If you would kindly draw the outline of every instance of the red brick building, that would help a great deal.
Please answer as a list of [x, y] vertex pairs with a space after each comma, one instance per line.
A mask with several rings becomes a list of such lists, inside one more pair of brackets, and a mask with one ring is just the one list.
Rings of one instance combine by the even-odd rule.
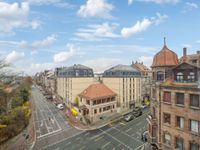
[[[168, 150], [172, 150], [176, 149], [181, 150], [199, 150], [200, 146], [200, 69], [198, 66], [187, 63], [186, 58], [182, 63], [178, 64], [177, 57], [175, 53], [165, 48], [155, 55], [154, 60], [152, 67], [154, 70], [154, 79], [155, 83], [152, 89], [152, 95], [151, 114], [148, 118], [149, 126], [149, 135], [150, 137], [149, 142], [153, 145], [159, 149]], [[157, 72], [161, 70], [163, 70], [162, 75]]]

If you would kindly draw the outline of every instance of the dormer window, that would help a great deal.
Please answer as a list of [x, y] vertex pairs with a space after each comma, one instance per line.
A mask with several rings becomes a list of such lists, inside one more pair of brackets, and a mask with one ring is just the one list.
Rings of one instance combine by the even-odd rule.
[[176, 76], [177, 83], [178, 82], [183, 82], [183, 73], [182, 72], [178, 72]]
[[188, 81], [193, 82], [194, 82], [195, 78], [195, 76], [194, 72], [190, 72], [188, 76]]

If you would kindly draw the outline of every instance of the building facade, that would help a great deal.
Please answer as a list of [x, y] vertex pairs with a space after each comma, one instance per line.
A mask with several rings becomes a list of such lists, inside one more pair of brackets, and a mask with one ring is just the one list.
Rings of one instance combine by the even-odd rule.
[[[199, 150], [200, 138], [200, 83], [200, 70], [197, 66], [187, 63], [186, 58], [183, 63], [177, 64], [177, 58], [175, 53], [170, 51], [166, 49], [168, 52], [162, 53], [163, 49], [159, 52], [160, 56], [155, 54], [154, 58], [154, 62], [152, 66], [154, 70], [154, 81], [155, 81], [152, 92], [151, 115], [148, 116], [149, 128], [149, 142], [153, 145], [158, 149], [168, 150], [172, 150], [176, 149], [181, 150]], [[159, 71], [163, 69], [163, 73], [159, 74], [155, 71]], [[171, 65], [169, 68], [167, 61], [173, 61], [169, 64]], [[166, 54], [170, 52], [172, 55]]]
[[[116, 111], [117, 110], [116, 105], [117, 101], [116, 100], [116, 95], [113, 91], [103, 84], [101, 83], [95, 83], [97, 84], [92, 84], [81, 92], [79, 95], [79, 103], [78, 105], [79, 111], [82, 117], [82, 121], [88, 123], [94, 123], [101, 120], [102, 121], [106, 118], [104, 117], [112, 116]], [[85, 121], [88, 120], [89, 122]]]
[[135, 69], [130, 66], [126, 65], [117, 65], [105, 71], [104, 71], [103, 75], [102, 82], [111, 89], [117, 94], [117, 98], [116, 96], [118, 110], [119, 112], [125, 110], [129, 109], [133, 107], [141, 105], [141, 99], [142, 101], [141, 92], [141, 75], [139, 71]]
[[141, 73], [141, 83], [143, 88], [141, 90], [142, 100], [143, 104], [147, 101], [151, 100], [150, 99], [151, 91], [152, 77], [152, 73], [150, 69], [146, 66], [142, 63], [144, 62], [137, 62], [136, 60], [135, 64], [133, 61], [131, 66], [136, 69]]
[[93, 75], [94, 77], [93, 71], [92, 69], [85, 66], [81, 65], [78, 64], [70, 67], [66, 67], [62, 69], [59, 69], [59, 71], [57, 71], [57, 80], [56, 78], [57, 86], [57, 93], [60, 98], [69, 106], [73, 105], [79, 94], [86, 88], [95, 81]]

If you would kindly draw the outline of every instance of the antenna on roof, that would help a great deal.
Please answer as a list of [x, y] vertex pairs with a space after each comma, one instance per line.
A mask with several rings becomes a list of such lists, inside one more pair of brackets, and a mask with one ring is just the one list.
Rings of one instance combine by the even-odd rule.
[[166, 37], [164, 37], [164, 46], [166, 46]]

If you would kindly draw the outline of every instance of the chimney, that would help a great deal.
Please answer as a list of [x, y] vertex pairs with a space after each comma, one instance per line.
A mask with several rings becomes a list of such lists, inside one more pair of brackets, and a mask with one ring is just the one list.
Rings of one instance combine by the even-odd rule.
[[187, 56], [187, 48], [185, 46], [183, 49], [183, 62], [186, 62]]
[[196, 54], [200, 54], [200, 50], [196, 52], [198, 53]]

